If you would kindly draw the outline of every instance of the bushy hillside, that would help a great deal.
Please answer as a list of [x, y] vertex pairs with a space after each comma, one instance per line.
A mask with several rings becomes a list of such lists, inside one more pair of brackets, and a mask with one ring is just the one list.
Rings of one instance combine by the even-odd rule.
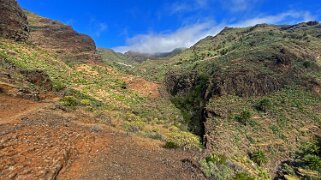
[[[321, 74], [320, 67], [321, 41], [320, 37], [321, 25], [317, 22], [309, 22], [291, 26], [285, 26], [259, 25], [248, 28], [226, 28], [215, 37], [208, 37], [174, 58], [167, 64], [163, 64], [162, 68], [167, 68], [168, 72], [165, 80], [169, 91], [173, 96], [172, 102], [181, 109], [190, 126], [190, 130], [202, 136], [207, 149], [214, 153], [223, 154], [231, 158], [237, 165], [241, 161], [236, 157], [245, 157], [255, 162], [260, 166], [265, 167], [272, 177], [281, 161], [292, 159], [291, 153], [295, 152], [302, 143], [313, 139], [315, 135], [320, 134], [321, 117], [320, 110], [320, 80]], [[255, 155], [258, 151], [263, 159], [259, 163]], [[258, 171], [253, 172], [250, 167], [249, 173], [254, 174]]]
[[125, 70], [129, 71], [133, 68], [138, 64], [138, 62], [121, 53], [118, 53], [114, 51], [111, 49], [99, 48], [97, 51], [99, 55], [101, 55], [103, 62], [116, 68], [120, 70]]
[[[128, 61], [122, 56], [113, 52], [109, 52], [102, 50], [97, 51], [102, 55], [96, 55], [95, 44], [89, 37], [76, 32], [70, 27], [59, 22], [42, 17], [26, 11], [31, 31], [30, 37], [26, 42], [20, 43], [9, 39], [1, 38], [0, 43], [0, 67], [4, 74], [13, 74], [10, 78], [5, 77], [0, 81], [19, 88], [24, 87], [36, 91], [51, 91], [44, 89], [39, 89], [36, 84], [26, 81], [23, 72], [39, 72], [39, 74], [48, 74], [53, 89], [57, 95], [61, 96], [60, 104], [72, 109], [79, 108], [92, 113], [101, 123], [116, 127], [126, 131], [162, 141], [175, 141], [175, 145], [187, 148], [200, 148], [200, 142], [199, 137], [190, 133], [184, 123], [179, 110], [170, 101], [169, 96], [164, 87], [158, 84], [133, 75], [124, 71], [123, 66], [114, 66], [119, 62], [136, 64], [136, 62]], [[91, 58], [97, 56], [105, 61], [96, 60]], [[109, 54], [112, 59], [112, 63], [108, 62]], [[51, 36], [46, 36], [49, 32]], [[75, 43], [79, 41], [83, 43]]]
[[[24, 95], [29, 93], [32, 100], [39, 101], [38, 92], [52, 93], [61, 100], [54, 106], [68, 111], [77, 110], [87, 112], [92, 116], [96, 123], [110, 126], [135, 134], [162, 141], [165, 148], [191, 150], [196, 154], [200, 151], [199, 163], [185, 159], [181, 162], [190, 164], [193, 171], [201, 171], [209, 179], [270, 179], [274, 177], [286, 179], [295, 178], [317, 179], [321, 177], [320, 166], [321, 103], [321, 24], [317, 22], [303, 23], [291, 26], [277, 26], [263, 24], [246, 28], [226, 28], [215, 37], [207, 37], [190, 48], [153, 56], [153, 60], [137, 62], [133, 56], [116, 53], [107, 49], [97, 49], [94, 41], [88, 36], [77, 33], [70, 26], [27, 12], [18, 11], [22, 18], [28, 17], [28, 23], [24, 22], [21, 26], [27, 26], [17, 37], [13, 37], [1, 28], [0, 41], [0, 93], [8, 93], [13, 86]], [[26, 35], [30, 29], [30, 36]], [[16, 42], [22, 38], [23, 42]]]
[[[264, 24], [246, 28], [226, 28], [215, 37], [208, 37], [166, 61], [162, 60], [151, 60], [143, 62], [132, 67], [127, 72], [164, 84], [172, 95], [171, 102], [181, 110], [181, 114], [189, 131], [201, 137], [206, 149], [215, 160], [201, 161], [200, 165], [206, 175], [216, 178], [231, 178], [247, 176], [258, 177], [265, 179], [273, 177], [278, 172], [282, 172], [280, 178], [289, 177], [318, 177], [318, 171], [306, 169], [308, 173], [302, 172], [302, 167], [293, 166], [293, 171], [290, 175], [285, 173], [281, 162], [295, 160], [295, 153], [308, 141], [312, 141], [321, 133], [320, 122], [321, 114], [317, 112], [321, 110], [320, 83], [321, 45], [321, 25], [317, 22], [310, 22], [289, 26], [277, 26]], [[226, 170], [224, 176], [218, 172]], [[223, 164], [220, 159], [226, 159]]]

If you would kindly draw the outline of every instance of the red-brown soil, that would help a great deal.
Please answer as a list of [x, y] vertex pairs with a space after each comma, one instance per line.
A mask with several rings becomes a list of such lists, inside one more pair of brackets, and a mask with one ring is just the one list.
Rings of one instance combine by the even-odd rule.
[[130, 76], [126, 77], [123, 78], [123, 79], [126, 83], [128, 89], [132, 90], [140, 95], [147, 97], [156, 98], [160, 97], [160, 91], [159, 93], [160, 85], [149, 81], [144, 80], [146, 79]]
[[161, 147], [162, 143], [158, 141], [139, 137], [113, 129], [105, 125], [99, 123], [90, 114], [79, 111], [77, 112], [66, 110], [58, 105], [47, 103], [38, 103], [27, 100], [0, 94], [0, 179], [203, 179], [202, 175], [197, 168], [196, 169], [190, 161], [181, 161], [194, 156], [191, 152], [185, 152], [177, 150], [166, 150]]

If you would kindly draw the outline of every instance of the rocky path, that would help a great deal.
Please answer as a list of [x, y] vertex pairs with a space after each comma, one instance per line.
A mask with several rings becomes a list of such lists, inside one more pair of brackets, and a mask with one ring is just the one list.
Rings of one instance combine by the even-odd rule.
[[98, 123], [91, 115], [81, 112], [64, 111], [49, 103], [37, 103], [27, 100], [0, 95], [0, 179], [203, 179], [202, 175], [189, 159], [193, 158], [193, 154], [189, 152], [176, 151], [163, 149], [161, 142], [149, 139], [142, 138], [119, 131]]
[[31, 113], [36, 111], [41, 108], [44, 108], [51, 105], [53, 103], [37, 103], [30, 100], [23, 99], [21, 98], [8, 96], [6, 95], [0, 94], [0, 124], [17, 123], [21, 117], [26, 116]]

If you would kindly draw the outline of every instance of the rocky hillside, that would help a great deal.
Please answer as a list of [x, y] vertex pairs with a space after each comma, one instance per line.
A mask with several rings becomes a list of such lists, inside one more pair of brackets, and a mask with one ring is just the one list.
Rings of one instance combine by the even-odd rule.
[[58, 21], [52, 20], [39, 16], [25, 10], [25, 14], [27, 15], [30, 28], [30, 40], [36, 45], [54, 52], [60, 55], [62, 59], [66, 62], [72, 63], [76, 63], [94, 61], [100, 61], [100, 57], [96, 53], [96, 47], [95, 43], [92, 38], [86, 35], [77, 32], [70, 26], [64, 24]]
[[[290, 160], [301, 145], [321, 134], [320, 94], [321, 84], [320, 62], [321, 50], [321, 24], [317, 22], [309, 22], [290, 26], [259, 25], [247, 28], [226, 28], [215, 37], [208, 37], [176, 57], [162, 67], [170, 69], [165, 79], [168, 90], [173, 96], [172, 102], [181, 109], [189, 126], [191, 131], [202, 136], [204, 144], [209, 151], [232, 158], [234, 163], [239, 163], [239, 157], [246, 157], [255, 162], [254, 154], [259, 152], [263, 162], [257, 163], [262, 167], [267, 168], [271, 175], [276, 172], [281, 162]], [[256, 172], [249, 167], [242, 167], [247, 168], [250, 173]], [[310, 176], [306, 174], [301, 173], [302, 176]]]
[[[140, 179], [147, 179], [152, 177], [164, 179], [174, 178], [179, 179], [187, 179], [192, 176], [203, 180], [202, 172], [194, 165], [194, 153], [192, 149], [199, 150], [201, 146], [198, 136], [188, 132], [179, 111], [171, 102], [165, 89], [159, 84], [123, 71], [107, 63], [107, 58], [102, 62], [88, 58], [95, 54], [93, 41], [86, 36], [81, 35], [61, 23], [43, 18], [25, 11], [32, 31], [29, 40], [21, 43], [9, 38], [0, 37], [0, 140], [1, 144], [0, 151], [0, 179], [67, 179], [71, 178], [80, 179], [103, 179], [107, 177], [129, 179], [133, 177]], [[40, 39], [48, 43], [43, 45]], [[50, 31], [54, 36], [47, 35]], [[191, 151], [185, 153], [183, 149]]]
[[0, 17], [1, 15], [0, 24], [0, 36], [3, 37], [13, 39], [17, 41], [24, 41], [28, 38], [29, 30], [27, 18], [23, 11], [20, 7], [15, 0], [0, 0]]
[[280, 26], [262, 24], [253, 27], [241, 28], [226, 28], [216, 36], [210, 36], [202, 40], [190, 48], [164, 55], [160, 59], [137, 62], [134, 58], [105, 49], [99, 49], [97, 55], [94, 41], [90, 37], [75, 32], [71, 27], [20, 9], [14, 0], [0, 1], [0, 6], [3, 16], [17, 18], [10, 20], [1, 18], [0, 55], [0, 171], [0, 179], [103, 179], [107, 177], [129, 179], [136, 177], [140, 179], [270, 179], [319, 179], [321, 175], [321, 112], [321, 23], [311, 22]]
[[[320, 97], [321, 67], [321, 41], [320, 37], [321, 27], [320, 22], [307, 22], [294, 25], [285, 25], [281, 26], [262, 24], [245, 28], [226, 28], [216, 36], [208, 37], [166, 61], [145, 61], [132, 68], [129, 72], [160, 83], [164, 84], [170, 94], [172, 103], [181, 110], [181, 114], [184, 119], [183, 123], [189, 131], [200, 137], [205, 148], [204, 156], [208, 155], [199, 165], [209, 178], [220, 179], [231, 179], [241, 176], [239, 172], [261, 179], [268, 179], [278, 176], [278, 178], [315, 178], [320, 176], [320, 169], [316, 168], [321, 161], [319, 156], [313, 160], [309, 157], [319, 153], [316, 149], [313, 154], [303, 149], [307, 146], [319, 148], [318, 142], [321, 131]], [[315, 162], [316, 166], [308, 165]]]

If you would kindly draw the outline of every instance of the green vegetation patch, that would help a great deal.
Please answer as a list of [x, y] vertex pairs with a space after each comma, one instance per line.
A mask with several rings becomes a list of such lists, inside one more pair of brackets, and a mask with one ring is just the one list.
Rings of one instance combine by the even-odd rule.
[[210, 154], [204, 159], [199, 162], [202, 171], [203, 171], [207, 178], [212, 179], [224, 180], [227, 179], [233, 179], [244, 180], [242, 179], [251, 180], [256, 178], [252, 176], [245, 172], [240, 171], [236, 169], [231, 160], [230, 160], [225, 156], [224, 155]]

